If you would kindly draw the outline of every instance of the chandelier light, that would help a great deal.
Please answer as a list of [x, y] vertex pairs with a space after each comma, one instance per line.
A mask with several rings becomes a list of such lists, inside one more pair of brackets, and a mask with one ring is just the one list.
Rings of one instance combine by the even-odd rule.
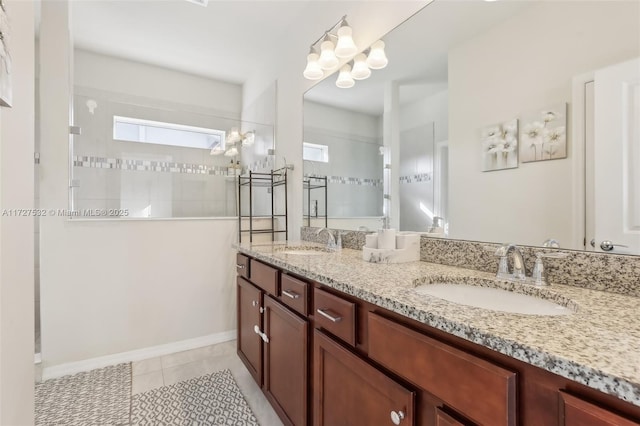
[[363, 80], [371, 76], [371, 71], [369, 67], [366, 62], [367, 56], [361, 53], [355, 56], [354, 60], [354, 64], [351, 73], [352, 78], [356, 80]]
[[210, 154], [215, 156], [223, 154], [228, 157], [234, 157], [240, 154], [236, 145], [240, 143], [244, 147], [252, 146], [254, 144], [256, 135], [255, 130], [251, 130], [244, 133], [240, 132], [237, 127], [232, 127], [226, 136], [225, 145], [226, 149], [223, 149], [220, 143], [219, 143], [211, 149]]
[[388, 62], [385, 52], [385, 44], [382, 40], [378, 40], [371, 45], [370, 51], [366, 61], [370, 69], [378, 70], [383, 68], [387, 66]]
[[356, 80], [363, 80], [370, 77], [373, 69], [378, 70], [387, 66], [388, 60], [385, 51], [385, 45], [382, 40], [378, 40], [362, 53], [356, 45], [352, 36], [353, 31], [347, 22], [345, 14], [335, 25], [329, 29], [311, 45], [303, 75], [306, 79], [316, 81], [329, 74], [340, 66], [340, 70], [335, 84], [341, 88], [349, 88], [354, 86]]
[[351, 67], [349, 64], [345, 64], [341, 69], [338, 77], [336, 82], [336, 86], [340, 88], [350, 88], [354, 86], [355, 82], [351, 74]]
[[325, 75], [319, 63], [319, 56], [312, 47], [311, 51], [307, 57], [307, 65], [303, 73], [304, 77], [310, 80], [318, 80], [320, 79]]

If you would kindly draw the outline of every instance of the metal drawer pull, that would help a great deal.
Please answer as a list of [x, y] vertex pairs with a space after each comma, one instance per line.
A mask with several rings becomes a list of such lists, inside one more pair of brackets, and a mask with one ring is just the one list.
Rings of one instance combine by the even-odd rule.
[[254, 307], [258, 306], [258, 302], [254, 300], [253, 302], [252, 300], [252, 306]]
[[244, 269], [245, 267], [245, 265], [241, 264], [236, 264], [236, 267], [239, 269]]
[[269, 343], [269, 339], [266, 334], [266, 333], [261, 332], [258, 326], [256, 325], [254, 325], [254, 332], [261, 337], [261, 338], [265, 343]]
[[321, 309], [319, 308], [315, 311], [324, 317], [328, 319], [333, 322], [340, 322], [342, 319], [342, 317], [338, 316], [334, 316], [330, 314], [324, 309]]
[[395, 412], [397, 411], [391, 411], [390, 416], [392, 421], [394, 425], [399, 425], [404, 418], [405, 418], [405, 414], [401, 411]]
[[290, 298], [294, 299], [298, 299], [300, 296], [300, 295], [290, 290], [282, 290], [282, 294]]

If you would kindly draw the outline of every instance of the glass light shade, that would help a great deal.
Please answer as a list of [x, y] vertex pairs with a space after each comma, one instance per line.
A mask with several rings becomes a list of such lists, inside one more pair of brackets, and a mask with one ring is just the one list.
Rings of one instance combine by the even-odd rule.
[[305, 69], [303, 73], [304, 77], [310, 80], [318, 80], [323, 77], [324, 73], [318, 61], [320, 56], [316, 53], [310, 53], [307, 57], [307, 64]]
[[231, 147], [231, 148], [227, 150], [224, 154], [225, 156], [229, 157], [233, 157], [238, 155], [238, 151], [236, 147]]
[[225, 152], [223, 148], [219, 145], [217, 145], [210, 151], [210, 155], [214, 155], [214, 156], [223, 154]]
[[331, 70], [338, 66], [339, 62], [335, 54], [334, 47], [333, 43], [329, 40], [327, 40], [322, 42], [321, 47], [321, 53], [318, 62], [320, 66], [323, 70]]
[[336, 86], [340, 88], [350, 88], [354, 86], [355, 82], [351, 75], [351, 69], [350, 65], [346, 64], [341, 69], [338, 77], [336, 81]]
[[242, 139], [242, 146], [252, 146], [255, 140], [255, 133], [254, 131], [250, 131], [246, 133], [245, 133]]
[[353, 68], [351, 72], [351, 76], [356, 80], [363, 80], [371, 76], [371, 71], [368, 66], [366, 62], [366, 55], [362, 54], [357, 54], [354, 59], [354, 64]]
[[233, 145], [240, 141], [241, 139], [240, 134], [238, 130], [238, 128], [233, 127], [227, 136], [226, 143], [228, 145]]
[[352, 35], [352, 29], [347, 25], [343, 25], [337, 30], [338, 40], [335, 49], [335, 55], [339, 58], [348, 58], [354, 56], [358, 50], [353, 40]]
[[384, 49], [385, 45], [383, 41], [379, 40], [372, 44], [370, 50], [369, 54], [367, 58], [367, 64], [369, 68], [374, 70], [381, 69], [387, 66], [388, 62]]

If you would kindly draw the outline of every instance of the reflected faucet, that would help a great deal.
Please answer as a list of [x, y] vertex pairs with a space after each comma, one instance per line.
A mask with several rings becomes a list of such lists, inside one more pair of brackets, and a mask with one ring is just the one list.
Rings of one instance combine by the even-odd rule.
[[320, 235], [321, 232], [324, 231], [328, 234], [327, 249], [332, 250], [336, 250], [337, 246], [335, 238], [333, 234], [330, 229], [326, 228], [321, 228], [316, 231], [316, 235]]
[[[523, 256], [518, 246], [514, 244], [508, 243], [498, 248], [495, 253], [496, 256], [500, 257], [498, 271], [496, 275], [497, 279], [517, 280], [524, 281], [526, 278], [526, 269]], [[511, 251], [513, 251], [513, 272], [509, 274], [508, 267], [508, 256]]]

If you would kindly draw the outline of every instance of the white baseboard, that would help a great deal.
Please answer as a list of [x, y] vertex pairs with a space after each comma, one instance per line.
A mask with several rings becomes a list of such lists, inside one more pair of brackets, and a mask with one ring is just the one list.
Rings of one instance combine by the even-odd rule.
[[126, 362], [138, 361], [182, 351], [189, 350], [229, 341], [235, 339], [237, 334], [236, 329], [224, 332], [209, 335], [141, 349], [125, 352], [74, 362], [56, 365], [48, 367], [44, 367], [42, 373], [42, 380], [46, 380], [63, 376], [105, 367]]

